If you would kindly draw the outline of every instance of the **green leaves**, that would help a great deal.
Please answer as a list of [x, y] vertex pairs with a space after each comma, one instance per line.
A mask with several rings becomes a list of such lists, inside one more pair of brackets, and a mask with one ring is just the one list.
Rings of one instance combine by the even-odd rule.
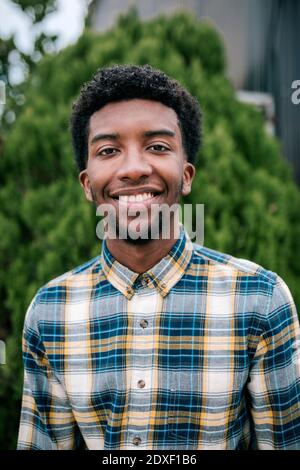
[[26, 102], [20, 109], [16, 122], [6, 134], [4, 147], [0, 160], [0, 202], [1, 206], [0, 227], [0, 262], [3, 267], [0, 282], [3, 309], [1, 314], [0, 329], [9, 345], [4, 377], [0, 368], [1, 396], [1, 403], [14, 404], [0, 410], [0, 419], [13, 423], [9, 435], [2, 433], [6, 440], [0, 445], [4, 448], [13, 448], [18, 426], [22, 371], [20, 338], [26, 309], [37, 289], [54, 277], [84, 262], [100, 253], [101, 243], [96, 237], [97, 220], [94, 208], [86, 201], [79, 183], [73, 158], [68, 126], [72, 103], [79, 91], [80, 86], [100, 67], [115, 63], [147, 63], [160, 68], [180, 81], [199, 99], [204, 115], [204, 144], [198, 157], [197, 170], [192, 193], [183, 202], [205, 203], [205, 246], [257, 262], [281, 275], [289, 285], [296, 302], [300, 307], [300, 214], [300, 192], [293, 182], [288, 164], [283, 160], [278, 142], [265, 133], [262, 116], [255, 109], [236, 101], [233, 88], [224, 76], [224, 50], [221, 40], [210, 24], [200, 23], [189, 14], [181, 12], [169, 17], [160, 16], [146, 23], [141, 22], [132, 10], [111, 30], [99, 36], [87, 30], [76, 44], [55, 55], [47, 56], [36, 66], [24, 87]]

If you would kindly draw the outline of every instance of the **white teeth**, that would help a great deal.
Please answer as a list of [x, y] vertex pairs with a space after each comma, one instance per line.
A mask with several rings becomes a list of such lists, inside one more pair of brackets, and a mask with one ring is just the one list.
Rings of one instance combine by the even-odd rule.
[[130, 202], [141, 202], [148, 199], [152, 198], [155, 195], [152, 193], [142, 193], [144, 194], [130, 195], [125, 195], [119, 196], [119, 200], [121, 201]]

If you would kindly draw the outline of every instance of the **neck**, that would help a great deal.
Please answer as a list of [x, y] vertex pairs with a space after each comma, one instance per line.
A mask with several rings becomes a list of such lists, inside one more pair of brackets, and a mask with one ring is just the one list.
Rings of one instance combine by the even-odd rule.
[[178, 239], [178, 233], [177, 238], [173, 232], [169, 239], [150, 239], [147, 243], [140, 245], [129, 242], [125, 239], [106, 239], [107, 247], [114, 258], [123, 265], [135, 272], [142, 273], [153, 267], [156, 264], [164, 257], [166, 256]]

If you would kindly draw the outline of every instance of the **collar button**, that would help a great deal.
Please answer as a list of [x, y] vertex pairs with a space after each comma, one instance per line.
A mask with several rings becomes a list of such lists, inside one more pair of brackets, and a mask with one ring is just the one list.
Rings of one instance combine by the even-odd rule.
[[141, 282], [142, 286], [146, 287], [146, 286], [150, 284], [151, 280], [147, 275], [146, 275], [142, 277]]

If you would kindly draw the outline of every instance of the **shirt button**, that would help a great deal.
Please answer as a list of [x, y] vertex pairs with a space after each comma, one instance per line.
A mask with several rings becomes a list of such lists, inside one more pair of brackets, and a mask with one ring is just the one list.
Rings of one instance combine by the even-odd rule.
[[132, 441], [135, 446], [139, 446], [141, 443], [141, 438], [139, 437], [134, 437], [133, 441]]
[[144, 287], [145, 287], [150, 283], [150, 279], [146, 276], [143, 278], [142, 278], [141, 282]]
[[139, 388], [144, 388], [145, 387], [145, 383], [144, 380], [139, 380], [137, 384]]
[[142, 320], [140, 321], [140, 325], [142, 328], [146, 328], [148, 325], [148, 321], [146, 320]]

